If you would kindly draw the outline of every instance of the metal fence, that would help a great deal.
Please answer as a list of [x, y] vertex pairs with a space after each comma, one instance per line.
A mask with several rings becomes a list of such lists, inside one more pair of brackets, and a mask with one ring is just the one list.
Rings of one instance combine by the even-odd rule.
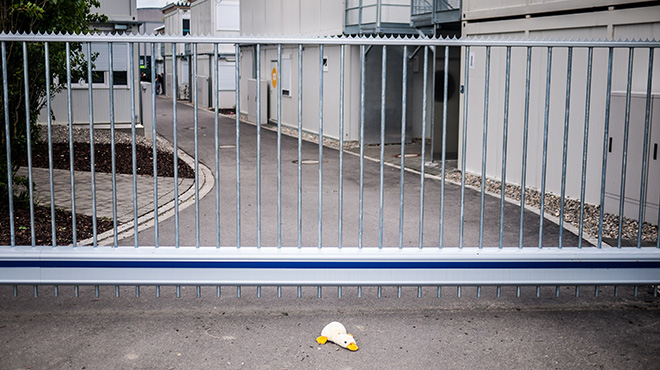
[[[647, 52], [642, 136], [641, 165], [634, 165], [641, 175], [638, 204], [639, 220], [645, 220], [645, 195], [658, 184], [649, 182], [648, 175], [658, 171], [655, 142], [651, 147], [654, 55], [659, 42], [460, 40], [413, 38], [239, 38], [78, 35], [1, 35], [7, 167], [11, 164], [6, 47], [10, 42], [23, 46], [24, 95], [29, 95], [28, 44], [44, 45], [46, 79], [66, 80], [70, 172], [68, 184], [54, 182], [50, 117], [46, 126], [51, 161], [48, 172], [52, 241], [40, 247], [35, 240], [35, 214], [29, 112], [24, 119], [27, 130], [27, 168], [30, 215], [31, 246], [16, 246], [13, 197], [7, 199], [11, 242], [0, 248], [0, 284], [20, 285], [91, 285], [124, 285], [176, 285], [214, 286], [247, 286], [290, 286], [319, 286], [340, 286], [379, 286], [399, 286], [434, 287], [467, 286], [500, 286], [621, 285], [653, 285], [660, 282], [660, 240], [643, 241], [640, 221], [635, 248], [622, 245], [628, 159], [634, 52]], [[113, 43], [128, 43], [130, 106], [115, 106], [112, 87], [108, 103], [94, 99], [94, 84], [88, 84], [91, 207], [94, 232], [89, 247], [76, 238], [76, 213], [71, 216], [72, 246], [57, 245], [55, 217], [56, 188], [70, 186], [70, 209], [82, 207], [76, 196], [71, 88], [71, 45], [79, 43], [89, 51], [92, 43], [108, 44], [109, 85], [113, 87]], [[155, 83], [143, 103], [151, 120], [153, 170], [151, 195], [138, 191], [136, 113], [138, 97], [134, 51], [136, 43], [146, 43], [154, 59], [159, 44], [168, 43], [176, 56], [176, 44], [192, 43], [191, 76], [192, 106], [157, 97]], [[94, 154], [95, 133], [94, 110], [98, 103], [110, 105], [111, 187], [112, 225], [108, 247], [101, 245], [97, 231], [98, 182]], [[117, 192], [114, 110], [131, 109], [132, 221], [119, 223], [118, 201], [130, 195]], [[617, 84], [615, 52], [627, 52], [627, 66], [621, 173], [607, 173], [612, 87]], [[450, 88], [450, 50], [460, 51], [462, 71], [459, 84], [461, 111], [455, 127], [460, 130], [458, 167], [453, 170], [447, 156]], [[218, 70], [219, 47], [234, 47], [235, 118], [219, 115]], [[606, 180], [620, 178], [618, 242], [613, 248], [604, 242]], [[159, 197], [159, 134], [174, 146], [171, 184], [174, 198], [166, 213]], [[210, 47], [215, 112], [198, 107], [198, 47]], [[584, 108], [579, 125], [569, 118], [571, 98], [578, 94], [571, 84], [578, 67], [573, 67], [573, 53], [585, 51]], [[586, 176], [595, 170], [598, 175], [600, 205], [595, 229], [584, 230]], [[565, 214], [567, 171], [578, 165], [577, 220], [571, 233]], [[441, 111], [436, 112], [439, 129], [443, 130], [439, 163], [433, 164], [427, 146], [436, 97], [441, 95]], [[263, 100], [263, 83], [256, 83], [253, 97], [243, 93], [251, 77], [262, 82], [270, 53], [275, 54], [270, 103]], [[49, 45], [65, 43], [67, 76], [51, 76], [48, 55]], [[178, 168], [183, 155], [195, 172], [187, 203], [182, 201]], [[557, 221], [547, 214], [546, 176], [559, 181]], [[595, 63], [605, 64], [603, 101], [592, 98], [592, 71]], [[262, 122], [263, 104], [270, 105], [270, 125], [241, 122], [241, 113], [253, 108], [258, 122]], [[444, 66], [440, 94], [430, 88], [432, 57]], [[525, 203], [526, 189], [531, 182], [539, 186], [537, 210]], [[569, 144], [578, 131], [580, 160], [569, 164]], [[385, 105], [391, 84], [399, 86], [401, 101], [392, 107]], [[167, 91], [178, 92], [179, 73], [175, 59]], [[370, 127], [379, 130], [379, 145], [367, 145], [363, 138]], [[565, 52], [569, 60], [562, 71], [553, 68], [553, 55]], [[141, 215], [138, 211], [139, 198], [153, 198], [153, 210]], [[397, 121], [398, 142], [386, 146], [385, 133]], [[563, 105], [557, 106], [550, 90], [561, 79]], [[379, 78], [369, 78], [368, 58], [377, 58]], [[491, 75], [495, 51], [503, 51], [499, 74]], [[512, 68], [512, 52], [521, 52], [523, 69]], [[283, 72], [283, 50], [290, 53], [291, 74]], [[86, 54], [87, 81], [92, 81], [92, 52]], [[378, 115], [364, 116], [373, 100], [378, 101]], [[388, 73], [391, 63], [400, 63], [401, 76]], [[561, 163], [559, 174], [549, 174], [548, 163]], [[562, 139], [552, 143], [552, 131], [560, 126]], [[509, 119], [519, 114], [521, 126], [512, 129]], [[511, 80], [521, 78], [523, 88], [514, 92]], [[290, 78], [290, 91], [283, 97], [283, 78]], [[492, 95], [501, 100], [503, 110], [495, 112]], [[523, 175], [511, 184], [505, 179], [514, 171]], [[529, 135], [535, 135], [539, 148], [528, 148]], [[489, 122], [503, 128], [499, 135], [489, 131]], [[156, 60], [151, 60], [151, 81], [156, 81]], [[558, 110], [564, 119], [553, 125], [552, 113]], [[533, 53], [543, 53], [545, 64], [536, 64]], [[589, 117], [597, 110], [603, 113], [602, 123]], [[540, 119], [529, 118], [538, 103]], [[331, 63], [337, 63], [338, 73], [329, 76]], [[122, 232], [133, 230], [133, 238], [121, 238]], [[530, 151], [538, 152], [532, 165], [528, 161]], [[375, 82], [377, 97], [366, 91]], [[472, 160], [480, 170], [469, 174]], [[511, 160], [514, 150], [519, 150], [518, 162]], [[605, 60], [593, 59], [602, 50]], [[258, 68], [247, 68], [249, 58]], [[522, 142], [512, 141], [516, 131]], [[8, 177], [9, 193], [15, 192]], [[483, 178], [497, 179], [490, 185]]]

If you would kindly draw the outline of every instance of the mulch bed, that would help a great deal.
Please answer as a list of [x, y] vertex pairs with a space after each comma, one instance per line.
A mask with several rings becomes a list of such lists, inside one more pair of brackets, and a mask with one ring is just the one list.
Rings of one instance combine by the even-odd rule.
[[[16, 245], [31, 245], [30, 209], [28, 204], [16, 203], [14, 207], [15, 237]], [[34, 212], [36, 245], [52, 245], [51, 213], [50, 206], [37, 205]], [[56, 209], [55, 213], [57, 245], [67, 245], [72, 244], [72, 217], [70, 211]], [[151, 146], [136, 145], [136, 174], [153, 176], [153, 154]], [[132, 174], [132, 149], [130, 144], [119, 143], [115, 144], [116, 172], [122, 174]], [[97, 143], [95, 147], [95, 172], [111, 172], [111, 144]], [[85, 143], [74, 143], [74, 169], [78, 171], [90, 171], [90, 145]], [[53, 143], [53, 168], [69, 170], [69, 143]], [[157, 175], [161, 177], [173, 177], [173, 154], [166, 150], [159, 149], [157, 153]], [[37, 143], [32, 146], [32, 166], [38, 168], [48, 168], [49, 164], [48, 147], [47, 143]], [[93, 235], [93, 220], [91, 216], [76, 214], [77, 241], [89, 238]], [[9, 209], [0, 209], [0, 245], [10, 245]], [[185, 178], [194, 178], [194, 170], [179, 159], [178, 164], [178, 176]], [[111, 219], [97, 218], [97, 230], [99, 234], [112, 228], [114, 223]], [[23, 159], [21, 166], [27, 166], [27, 159]]]
[[[132, 149], [130, 144], [115, 144], [115, 150], [116, 158], [115, 165], [117, 173], [126, 174], [132, 174]], [[153, 151], [151, 147], [136, 145], [136, 172], [140, 175], [153, 175]], [[110, 173], [112, 169], [111, 158], [111, 144], [98, 143], [94, 145], [95, 159], [95, 171]], [[74, 143], [74, 170], [81, 171], [91, 171], [90, 150], [90, 145], [85, 143]], [[65, 143], [53, 143], [53, 168], [68, 170], [70, 162], [69, 155], [69, 145]], [[169, 152], [158, 149], [157, 156], [158, 177], [174, 177], [173, 155]], [[32, 153], [32, 163], [33, 167], [49, 168], [48, 147], [47, 143], [40, 143], [33, 146]], [[178, 164], [178, 176], [185, 178], [194, 178], [194, 172], [189, 166], [179, 159]], [[27, 166], [27, 159], [23, 158], [22, 166]]]
[[[34, 210], [35, 228], [35, 245], [52, 245], [52, 233], [51, 214], [50, 207], [36, 206]], [[15, 245], [31, 245], [30, 210], [28, 205], [21, 205], [14, 208], [15, 236]], [[56, 237], [57, 245], [67, 245], [72, 244], [72, 215], [70, 211], [66, 211], [59, 209], [55, 209], [56, 231]], [[93, 220], [91, 216], [76, 214], [76, 226], [77, 242], [93, 236]], [[8, 209], [2, 209], [0, 215], [0, 245], [10, 245], [10, 235], [9, 214]], [[97, 229], [99, 234], [112, 228], [113, 224], [112, 220], [104, 218], [97, 218]]]

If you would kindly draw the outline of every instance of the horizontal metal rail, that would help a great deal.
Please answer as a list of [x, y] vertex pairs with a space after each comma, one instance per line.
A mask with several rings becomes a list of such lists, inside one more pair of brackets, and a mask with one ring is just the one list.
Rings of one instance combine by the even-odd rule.
[[430, 286], [455, 285], [627, 285], [656, 284], [660, 279], [660, 255], [655, 250], [583, 249], [569, 248], [519, 249], [515, 248], [493, 249], [465, 248], [461, 249], [375, 248], [325, 248], [321, 249], [282, 247], [227, 249], [220, 252], [214, 248], [141, 247], [137, 248], [81, 248], [44, 246], [35, 248], [21, 247], [0, 250], [0, 284], [40, 284], [55, 285], [78, 284], [105, 285], [261, 285], [294, 286], [321, 285], [325, 286], [412, 285]]
[[364, 36], [294, 37], [252, 36], [226, 37], [206, 35], [169, 36], [157, 35], [142, 35], [124, 34], [120, 35], [98, 34], [26, 34], [0, 33], [0, 41], [27, 42], [128, 42], [151, 43], [175, 43], [188, 44], [193, 43], [210, 44], [214, 43], [225, 44], [254, 45], [258, 44], [285, 45], [369, 45], [380, 46], [384, 45], [395, 46], [491, 46], [495, 47], [502, 46], [524, 47], [531, 46], [556, 47], [600, 47], [604, 48], [651, 47], [660, 47], [660, 41], [652, 40], [551, 40], [519, 39], [487, 37], [463, 38], [436, 38], [401, 36], [381, 37]]

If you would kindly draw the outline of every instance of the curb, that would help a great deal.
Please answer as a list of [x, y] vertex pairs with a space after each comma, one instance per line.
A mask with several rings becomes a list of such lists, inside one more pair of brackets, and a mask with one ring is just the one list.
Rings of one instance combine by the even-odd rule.
[[[199, 165], [199, 181], [201, 185], [199, 188], [199, 199], [201, 199], [210, 192], [214, 185], [212, 172], [209, 168], [200, 162]], [[179, 212], [187, 208], [195, 203], [195, 186], [198, 185], [194, 182], [187, 189], [179, 194]], [[161, 222], [170, 218], [175, 215], [175, 198], [166, 203], [158, 206], [158, 220]], [[117, 228], [117, 239], [122, 240], [134, 235], [135, 225], [135, 220], [121, 224]], [[149, 212], [137, 218], [138, 232], [139, 232], [154, 226], [154, 212]], [[114, 245], [114, 230], [112, 229], [97, 235], [97, 245], [102, 246]], [[194, 158], [179, 148], [177, 153], [180, 160], [194, 168]], [[158, 135], [156, 138], [159, 144], [173, 148], [172, 144], [167, 140]], [[78, 244], [82, 246], [91, 246], [93, 243], [93, 237], [80, 241]]]

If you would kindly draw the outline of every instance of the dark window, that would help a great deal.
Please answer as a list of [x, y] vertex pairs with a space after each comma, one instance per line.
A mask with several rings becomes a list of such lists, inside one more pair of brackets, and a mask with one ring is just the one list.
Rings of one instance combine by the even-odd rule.
[[190, 19], [183, 19], [182, 22], [182, 33], [184, 36], [190, 34]]
[[127, 71], [114, 71], [113, 74], [113, 85], [118, 86], [126, 86], [127, 84]]
[[[105, 82], [104, 78], [105, 74], [105, 72], [103, 71], [92, 71], [92, 83], [99, 83], [101, 84]], [[85, 82], [88, 83], [87, 75], [85, 75]]]

